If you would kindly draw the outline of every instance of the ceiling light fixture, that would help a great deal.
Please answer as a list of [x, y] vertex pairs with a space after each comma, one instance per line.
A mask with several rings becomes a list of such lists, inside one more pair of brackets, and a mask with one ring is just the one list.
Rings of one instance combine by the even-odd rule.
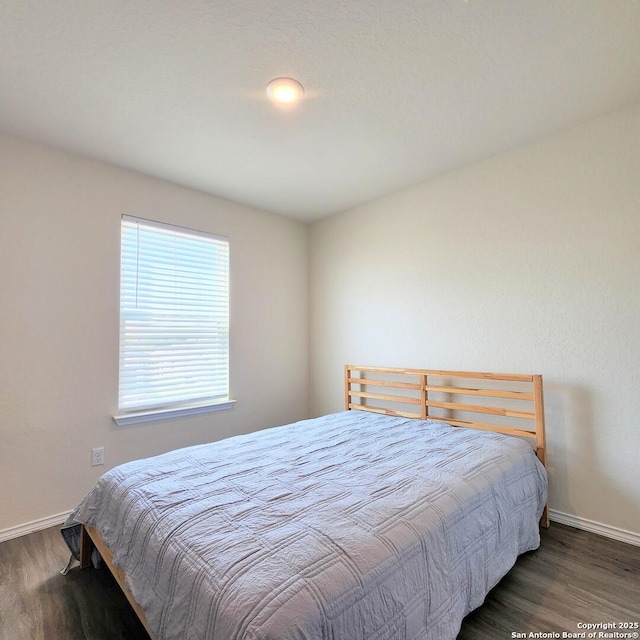
[[292, 78], [281, 77], [273, 79], [269, 82], [266, 88], [267, 95], [271, 101], [278, 104], [287, 105], [297, 102], [304, 95], [304, 88], [299, 82]]

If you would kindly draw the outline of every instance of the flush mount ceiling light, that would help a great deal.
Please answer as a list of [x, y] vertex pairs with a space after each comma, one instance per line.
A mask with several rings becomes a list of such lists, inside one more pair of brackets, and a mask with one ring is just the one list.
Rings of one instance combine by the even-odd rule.
[[283, 105], [290, 105], [300, 100], [304, 93], [304, 88], [299, 82], [292, 78], [281, 77], [273, 79], [269, 82], [266, 88], [267, 95], [272, 102]]

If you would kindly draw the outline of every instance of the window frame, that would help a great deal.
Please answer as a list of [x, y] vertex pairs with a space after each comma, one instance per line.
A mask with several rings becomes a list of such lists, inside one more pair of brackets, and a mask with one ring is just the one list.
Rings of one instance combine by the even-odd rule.
[[[172, 235], [175, 237], [202, 238], [226, 244], [226, 321], [228, 326], [230, 315], [230, 299], [229, 295], [230, 283], [230, 248], [229, 238], [220, 235], [133, 216], [122, 215], [120, 225], [121, 239], [120, 260], [119, 312], [120, 316], [118, 345], [119, 343], [118, 370], [118, 411], [111, 417], [118, 426], [125, 426], [142, 422], [173, 419], [207, 412], [231, 409], [236, 401], [230, 398], [230, 338], [227, 332], [225, 357], [227, 362], [226, 381], [227, 395], [195, 400], [185, 398], [174, 401], [129, 408], [121, 406], [121, 402], [123, 367], [124, 337], [124, 323], [127, 317], [127, 310], [123, 302], [125, 291], [124, 281], [126, 259], [131, 259], [131, 254], [126, 255], [124, 241], [125, 229], [136, 223], [147, 230], [157, 229], [161, 233]], [[137, 301], [139, 275], [136, 271], [136, 299]], [[217, 290], [211, 289], [212, 301], [215, 300]], [[150, 294], [148, 299], [155, 303], [154, 294]], [[193, 320], [193, 316], [188, 315], [184, 316]], [[159, 258], [156, 266], [163, 261]], [[166, 306], [163, 311], [167, 311]]]

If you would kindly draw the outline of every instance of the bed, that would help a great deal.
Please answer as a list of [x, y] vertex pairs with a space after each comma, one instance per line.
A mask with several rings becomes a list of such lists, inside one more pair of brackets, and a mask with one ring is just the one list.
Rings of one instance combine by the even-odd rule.
[[123, 464], [107, 472], [72, 514], [73, 528], [79, 531], [81, 566], [89, 566], [92, 549], [98, 549], [153, 640], [454, 640], [464, 616], [482, 603], [489, 590], [511, 569], [519, 554], [539, 547], [539, 525], [547, 525], [544, 416], [541, 376], [345, 366], [345, 411]]

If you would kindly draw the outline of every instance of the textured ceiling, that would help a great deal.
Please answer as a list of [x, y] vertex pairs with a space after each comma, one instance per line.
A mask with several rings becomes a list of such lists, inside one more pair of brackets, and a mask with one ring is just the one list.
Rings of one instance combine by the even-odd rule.
[[[0, 130], [296, 218], [311, 221], [371, 200], [442, 173], [529, 142], [563, 128], [640, 101], [640, 4], [639, 0], [191, 0], [1, 0], [0, 5]], [[263, 90], [270, 78], [291, 74], [305, 85], [306, 99], [293, 110], [278, 110], [267, 101]]]

